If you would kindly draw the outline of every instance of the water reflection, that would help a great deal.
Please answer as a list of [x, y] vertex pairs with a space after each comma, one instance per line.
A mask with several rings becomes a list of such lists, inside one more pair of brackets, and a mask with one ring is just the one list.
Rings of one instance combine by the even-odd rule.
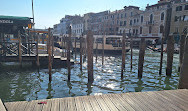
[[[177, 72], [178, 60], [178, 55], [174, 55], [173, 72], [172, 77], [166, 77], [165, 74], [166, 59], [164, 59], [163, 64], [163, 71], [162, 75], [158, 75], [160, 57], [160, 53], [154, 52], [146, 51], [144, 66], [143, 79], [137, 79], [138, 50], [134, 50], [133, 63], [133, 68], [131, 71], [130, 64], [130, 54], [128, 53], [126, 57], [126, 64], [124, 73], [124, 77], [125, 78], [121, 79], [121, 55], [104, 55], [104, 65], [102, 65], [102, 56], [98, 53], [98, 61], [94, 63], [94, 81], [91, 85], [87, 83], [88, 79], [87, 68], [87, 59], [84, 60], [83, 65], [83, 69], [84, 70], [80, 71], [80, 65], [76, 64], [72, 67], [71, 72], [71, 81], [67, 83], [67, 76], [68, 76], [66, 68], [56, 69], [52, 69], [52, 81], [49, 82], [48, 69], [41, 69], [39, 72], [35, 69], [30, 68], [30, 65], [24, 65], [24, 69], [20, 69], [18, 65], [7, 64], [3, 64], [3, 65], [0, 71], [1, 78], [0, 79], [0, 98], [6, 101], [13, 101], [28, 100], [58, 98], [76, 96], [93, 95], [97, 94], [118, 93], [132, 92], [149, 91], [165, 90], [172, 89], [176, 89], [178, 84], [179, 76]], [[164, 54], [164, 58], [166, 58], [166, 54]], [[79, 58], [77, 55], [77, 61]]]

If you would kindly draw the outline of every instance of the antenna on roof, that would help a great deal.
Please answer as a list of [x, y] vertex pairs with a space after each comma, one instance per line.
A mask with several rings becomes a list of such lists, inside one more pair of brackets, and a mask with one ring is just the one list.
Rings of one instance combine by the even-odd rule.
[[32, 11], [33, 21], [33, 25], [34, 23], [34, 9], [33, 4], [33, 0], [32, 1]]

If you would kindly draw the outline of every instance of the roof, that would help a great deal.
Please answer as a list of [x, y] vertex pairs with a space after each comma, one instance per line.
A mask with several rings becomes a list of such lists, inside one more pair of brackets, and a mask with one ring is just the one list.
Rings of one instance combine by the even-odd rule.
[[13, 16], [8, 16], [0, 15], [0, 24], [6, 25], [10, 25], [11, 24], [23, 26], [27, 25], [31, 23], [31, 21], [29, 17], [25, 17]]

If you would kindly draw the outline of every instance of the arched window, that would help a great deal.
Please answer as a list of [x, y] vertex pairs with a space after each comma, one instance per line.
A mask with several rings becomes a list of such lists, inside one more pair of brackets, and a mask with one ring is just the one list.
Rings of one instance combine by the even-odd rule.
[[160, 33], [163, 33], [164, 31], [164, 26], [162, 25], [160, 25]]
[[154, 22], [153, 21], [153, 14], [151, 14], [150, 17], [150, 23]]
[[142, 34], [142, 27], [140, 27], [140, 34]]
[[162, 12], [161, 15], [161, 20], [164, 20], [164, 12]]

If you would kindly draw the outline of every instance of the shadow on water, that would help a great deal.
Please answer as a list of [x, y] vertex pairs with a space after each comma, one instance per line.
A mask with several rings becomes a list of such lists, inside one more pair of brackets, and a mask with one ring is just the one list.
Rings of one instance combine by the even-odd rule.
[[[143, 79], [138, 79], [137, 71], [138, 69], [137, 65], [138, 63], [138, 55], [139, 51], [134, 49], [133, 55], [134, 53], [133, 60], [133, 70], [130, 69], [130, 56], [129, 52], [126, 56], [126, 62], [124, 74], [124, 77], [121, 81], [121, 55], [104, 55], [104, 65], [102, 65], [102, 56], [98, 53], [98, 60], [94, 64], [94, 81], [92, 84], [88, 84], [87, 64], [87, 59], [86, 57], [83, 63], [83, 69], [84, 70], [80, 71], [80, 64], [74, 64], [71, 68], [71, 81], [67, 83], [67, 68], [62, 68], [52, 69], [52, 81], [49, 81], [48, 69], [41, 69], [38, 71], [29, 64], [24, 64], [24, 66], [21, 70], [18, 65], [14, 65], [10, 63], [2, 64], [0, 72], [1, 77], [0, 80], [0, 98], [4, 101], [16, 101], [42, 99], [58, 98], [67, 97], [79, 96], [90, 95], [102, 94], [115, 93], [138, 92], [145, 91], [155, 91], [162, 90], [177, 89], [177, 85], [179, 80], [179, 75], [177, 71], [178, 63], [178, 55], [174, 55], [173, 72], [172, 77], [166, 77], [165, 74], [166, 58], [166, 54], [164, 54], [164, 58], [163, 71], [162, 75], [158, 74], [160, 58], [160, 53], [148, 51], [148, 49], [146, 52], [144, 66]], [[79, 56], [77, 56], [77, 61], [79, 61]], [[95, 56], [93, 60], [95, 61]]]

